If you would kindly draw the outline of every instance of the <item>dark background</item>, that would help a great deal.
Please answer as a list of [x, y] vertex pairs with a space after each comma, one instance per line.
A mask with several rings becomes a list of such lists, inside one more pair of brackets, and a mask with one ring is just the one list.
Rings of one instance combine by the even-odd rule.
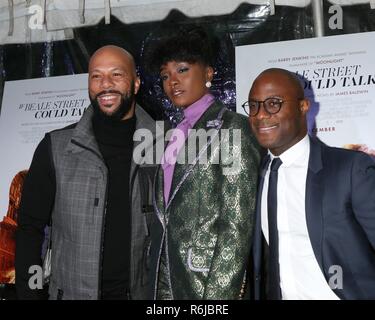
[[[164, 37], [168, 37], [169, 33], [179, 25], [199, 24], [209, 29], [216, 38], [217, 57], [215, 64], [215, 73], [212, 90], [230, 109], [235, 110], [236, 103], [235, 82], [235, 46], [297, 39], [310, 38], [314, 37], [312, 8], [309, 6], [302, 8], [283, 6], [276, 6], [275, 15], [270, 15], [270, 8], [266, 6], [243, 4], [230, 14], [218, 16], [206, 16], [198, 18], [189, 18], [177, 10], [172, 10], [164, 20], [146, 23], [124, 24], [112, 16], [110, 25], [105, 25], [103, 21], [95, 26], [74, 29], [74, 40], [40, 43], [9, 45], [0, 46], [0, 105], [5, 81], [85, 73], [87, 72], [89, 58], [93, 52], [103, 45], [112, 44], [123, 47], [134, 55], [142, 82], [141, 90], [137, 96], [138, 103], [144, 107], [154, 119], [168, 118], [173, 122], [178, 120], [178, 111], [168, 104], [167, 100], [163, 94], [159, 79], [147, 73], [145, 69], [144, 58], [145, 53], [152, 44]], [[375, 10], [371, 10], [369, 4], [343, 7], [343, 30], [331, 30], [328, 26], [328, 21], [331, 16], [328, 11], [331, 4], [324, 0], [324, 23], [326, 36], [362, 32], [375, 31]], [[15, 299], [15, 294], [13, 285], [0, 285], [0, 299]], [[249, 57], [248, 63], [256, 64], [256, 57]]]
[[[283, 6], [276, 6], [275, 15], [270, 15], [270, 7], [262, 5], [241, 4], [233, 13], [219, 16], [206, 16], [198, 18], [189, 18], [177, 10], [172, 10], [164, 20], [146, 23], [124, 24], [112, 16], [110, 25], [105, 25], [103, 21], [95, 26], [74, 29], [74, 40], [27, 44], [7, 45], [0, 46], [0, 97], [2, 97], [4, 81], [25, 79], [73, 74], [86, 73], [89, 58], [94, 51], [103, 45], [112, 44], [118, 45], [128, 50], [134, 55], [142, 81], [142, 86], [137, 98], [138, 102], [148, 111], [153, 118], [158, 119], [173, 115], [175, 111], [173, 107], [169, 106], [162, 92], [158, 79], [146, 73], [143, 61], [145, 52], [153, 42], [165, 37], [179, 25], [199, 24], [207, 27], [216, 38], [219, 46], [215, 66], [215, 75], [212, 89], [215, 95], [222, 99], [230, 109], [235, 110], [236, 101], [235, 86], [235, 46], [242, 45], [298, 39], [314, 37], [312, 10], [311, 6], [302, 8]], [[325, 36], [370, 31], [375, 31], [375, 10], [371, 10], [369, 4], [342, 7], [344, 14], [343, 30], [331, 30], [328, 26], [328, 21], [331, 16], [328, 11], [331, 4], [324, 0]], [[249, 63], [256, 63], [256, 57], [249, 57]]]

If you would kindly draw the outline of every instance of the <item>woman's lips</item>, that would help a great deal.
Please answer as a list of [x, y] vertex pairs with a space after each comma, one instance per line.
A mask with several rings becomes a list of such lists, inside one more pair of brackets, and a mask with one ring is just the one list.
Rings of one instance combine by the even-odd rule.
[[175, 97], [181, 96], [182, 95], [184, 91], [182, 90], [172, 90], [172, 95]]

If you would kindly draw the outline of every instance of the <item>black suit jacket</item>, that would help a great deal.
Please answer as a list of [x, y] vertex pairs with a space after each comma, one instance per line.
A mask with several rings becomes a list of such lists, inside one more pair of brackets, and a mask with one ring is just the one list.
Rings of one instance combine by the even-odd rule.
[[[337, 283], [340, 267], [342, 271], [342, 286], [333, 290], [340, 299], [375, 299], [375, 161], [365, 153], [326, 146], [317, 139], [310, 137], [310, 153], [306, 185], [306, 194], [305, 201], [307, 228], [315, 256], [328, 284]], [[263, 296], [264, 278], [262, 274], [264, 263], [264, 253], [263, 236], [261, 228], [260, 212], [262, 191], [265, 171], [261, 171], [258, 193], [253, 246], [254, 298], [259, 299]]]

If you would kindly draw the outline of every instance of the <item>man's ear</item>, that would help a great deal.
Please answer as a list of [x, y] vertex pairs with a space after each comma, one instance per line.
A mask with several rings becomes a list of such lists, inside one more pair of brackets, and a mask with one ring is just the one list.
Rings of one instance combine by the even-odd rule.
[[134, 94], [137, 94], [138, 90], [139, 92], [140, 84], [140, 78], [141, 77], [137, 76], [134, 82]]
[[305, 99], [300, 100], [300, 108], [301, 112], [305, 115], [309, 110], [310, 106], [310, 102], [307, 98], [303, 98]]

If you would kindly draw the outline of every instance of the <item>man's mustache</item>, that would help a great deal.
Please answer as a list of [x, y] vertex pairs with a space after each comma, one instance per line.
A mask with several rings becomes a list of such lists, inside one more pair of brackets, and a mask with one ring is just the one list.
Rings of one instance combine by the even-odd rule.
[[100, 92], [95, 96], [95, 100], [96, 99], [100, 96], [106, 94], [111, 94], [109, 93], [115, 94], [119, 94], [120, 96], [124, 95], [122, 93], [116, 90], [104, 90]]

